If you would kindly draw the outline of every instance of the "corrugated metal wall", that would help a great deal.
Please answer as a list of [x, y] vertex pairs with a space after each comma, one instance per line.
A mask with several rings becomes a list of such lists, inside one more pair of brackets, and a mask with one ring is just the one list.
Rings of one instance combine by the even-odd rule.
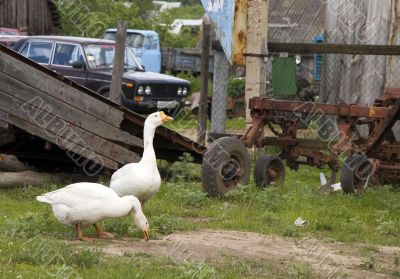
[[55, 5], [49, 0], [0, 0], [0, 27], [21, 28], [27, 28], [33, 34], [50, 34], [56, 32], [60, 27], [60, 17]]

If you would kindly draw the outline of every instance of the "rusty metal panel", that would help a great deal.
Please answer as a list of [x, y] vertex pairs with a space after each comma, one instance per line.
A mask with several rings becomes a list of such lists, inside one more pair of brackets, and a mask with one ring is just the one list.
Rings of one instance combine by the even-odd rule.
[[226, 54], [229, 61], [234, 64], [244, 65], [243, 53], [246, 45], [246, 32], [247, 10], [247, 0], [238, 0], [234, 1], [226, 0], [201, 0], [202, 4], [212, 21], [216, 31], [217, 37], [221, 44], [223, 49]]
[[246, 34], [247, 22], [247, 0], [235, 0], [235, 7], [233, 37], [233, 45], [232, 60], [233, 64], [238, 65], [245, 65], [244, 53], [247, 45], [247, 38]]

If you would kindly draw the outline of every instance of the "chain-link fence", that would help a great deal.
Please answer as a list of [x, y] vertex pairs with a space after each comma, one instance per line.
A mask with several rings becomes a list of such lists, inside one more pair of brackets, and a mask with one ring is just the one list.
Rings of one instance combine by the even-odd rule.
[[400, 88], [400, 56], [366, 55], [340, 54], [317, 54], [311, 55], [291, 54], [287, 54], [283, 57], [276, 53], [269, 56], [267, 78], [269, 82], [269, 86], [267, 89], [267, 95], [280, 96], [296, 96], [301, 100], [307, 101], [312, 99], [303, 91], [307, 88], [309, 91], [312, 86], [312, 93], [321, 97], [314, 99], [329, 103], [337, 103], [341, 102], [362, 104], [363, 105], [372, 105], [375, 99], [381, 96], [385, 88]]
[[[268, 61], [269, 68], [268, 75], [269, 85], [267, 89], [267, 95], [276, 99], [297, 100], [305, 102], [309, 101], [334, 104], [344, 103], [351, 104], [358, 104], [368, 106], [373, 106], [376, 99], [382, 96], [386, 88], [400, 88], [400, 56], [372, 55], [346, 54], [313, 54], [301, 55], [292, 53], [283, 55], [280, 53], [272, 53]], [[395, 130], [395, 137], [400, 140], [400, 129], [398, 124]], [[329, 131], [334, 131], [336, 127], [330, 127]]]

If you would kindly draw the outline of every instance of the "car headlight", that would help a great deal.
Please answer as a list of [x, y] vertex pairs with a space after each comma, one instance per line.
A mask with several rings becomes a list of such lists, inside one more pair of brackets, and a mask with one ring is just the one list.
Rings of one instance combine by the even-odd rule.
[[177, 93], [180, 97], [181, 96], [183, 92], [182, 88], [180, 87], [179, 86]]
[[182, 93], [183, 96], [187, 96], [188, 94], [188, 89], [185, 87], [184, 86]]
[[146, 86], [145, 90], [145, 94], [148, 95], [149, 95], [153, 92], [152, 91], [150, 86]]
[[137, 93], [140, 95], [143, 95], [144, 93], [144, 87], [143, 86], [139, 86]]

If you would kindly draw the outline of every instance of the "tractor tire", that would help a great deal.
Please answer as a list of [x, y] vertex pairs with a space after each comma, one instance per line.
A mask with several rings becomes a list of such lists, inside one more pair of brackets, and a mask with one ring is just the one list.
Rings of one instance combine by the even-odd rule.
[[202, 182], [203, 190], [211, 196], [222, 196], [228, 192], [238, 188], [239, 183], [246, 184], [248, 183], [250, 170], [250, 157], [247, 149], [240, 140], [233, 137], [222, 137], [213, 142], [209, 147], [207, 151], [204, 155], [201, 169], [202, 173]]
[[279, 156], [269, 155], [264, 155], [258, 159], [255, 166], [254, 173], [254, 179], [258, 187], [262, 188], [270, 186], [272, 183], [279, 186], [284, 184], [285, 178], [285, 166], [282, 160]]
[[353, 154], [346, 159], [341, 171], [341, 175], [340, 179], [342, 188], [344, 192], [348, 194], [361, 193], [365, 191], [368, 185], [369, 179], [371, 172], [372, 168], [372, 164], [368, 157], [364, 155], [358, 154]]

